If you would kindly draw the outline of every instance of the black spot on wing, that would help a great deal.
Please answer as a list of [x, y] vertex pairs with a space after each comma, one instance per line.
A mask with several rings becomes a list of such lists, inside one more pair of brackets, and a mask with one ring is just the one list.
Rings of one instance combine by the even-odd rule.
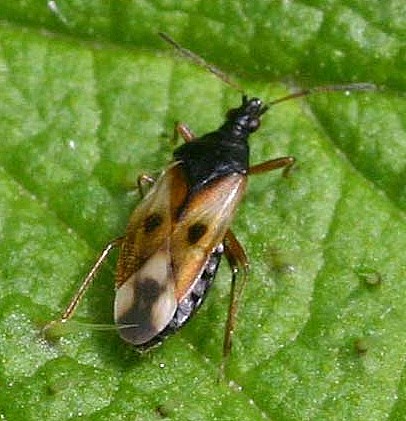
[[155, 345], [158, 344], [169, 335], [173, 334], [185, 324], [202, 305], [213, 282], [224, 250], [223, 244], [219, 244], [209, 257], [203, 272], [190, 293], [179, 302], [175, 313], [171, 320], [166, 327], [147, 342], [139, 345], [137, 347], [142, 350], [146, 350]]
[[207, 225], [200, 223], [194, 223], [188, 230], [188, 243], [192, 245], [198, 242], [206, 232], [207, 230]]
[[163, 217], [159, 214], [157, 213], [153, 213], [151, 214], [145, 218], [144, 223], [144, 229], [145, 233], [151, 233], [162, 224], [163, 220]]
[[160, 295], [165, 291], [166, 287], [160, 285], [157, 281], [152, 278], [146, 278], [141, 281], [135, 283], [134, 288], [134, 293], [136, 298], [139, 303], [140, 307], [151, 308], [153, 304], [157, 301]]
[[[123, 338], [132, 343], [137, 344], [141, 344], [148, 341], [158, 333], [157, 329], [152, 320], [152, 308], [154, 304], [165, 291], [166, 287], [161, 285], [155, 280], [151, 278], [146, 278], [134, 284], [134, 294], [135, 300], [132, 307], [125, 313], [120, 316], [116, 322], [121, 325], [120, 334]], [[128, 328], [124, 327], [126, 325], [130, 325]]]

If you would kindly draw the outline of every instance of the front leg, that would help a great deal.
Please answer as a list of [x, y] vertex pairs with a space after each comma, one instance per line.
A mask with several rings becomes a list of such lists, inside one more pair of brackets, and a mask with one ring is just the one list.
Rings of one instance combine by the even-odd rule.
[[137, 185], [141, 198], [144, 198], [145, 194], [144, 187], [144, 185], [148, 184], [152, 186], [156, 182], [155, 178], [147, 174], [142, 174], [138, 176], [137, 181]]
[[175, 144], [178, 139], [180, 135], [186, 143], [193, 141], [196, 137], [189, 127], [185, 124], [184, 123], [176, 122], [175, 124], [173, 136], [173, 141]]
[[259, 174], [271, 171], [282, 168], [284, 168], [283, 175], [287, 176], [293, 165], [295, 164], [296, 160], [294, 157], [289, 156], [287, 157], [283, 157], [266, 161], [262, 163], [253, 166], [248, 169], [248, 175]]

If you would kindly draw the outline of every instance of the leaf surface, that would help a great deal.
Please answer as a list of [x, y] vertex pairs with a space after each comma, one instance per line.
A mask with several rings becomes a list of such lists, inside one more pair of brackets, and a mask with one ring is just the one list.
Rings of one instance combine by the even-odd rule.
[[[0, 236], [2, 247], [0, 270], [0, 418], [8, 420], [173, 420], [241, 419], [296, 420], [405, 420], [406, 278], [406, 202], [405, 7], [402, 1], [332, 1], [280, 2], [107, 1], [0, 2], [0, 134]], [[287, 94], [294, 88], [355, 81], [376, 83], [382, 89], [372, 92], [322, 94], [277, 105], [264, 116], [262, 128], [251, 138], [252, 164], [287, 154], [297, 157], [297, 164], [287, 178], [275, 173], [253, 177], [232, 229], [247, 250], [251, 267], [250, 278], [239, 311], [238, 324], [225, 381], [217, 382], [230, 276], [224, 263], [206, 303], [194, 320], [162, 346], [140, 356], [113, 332], [98, 332], [86, 327], [66, 335], [54, 344], [44, 342], [39, 329], [60, 314], [106, 243], [123, 234], [129, 215], [139, 199], [134, 189], [138, 173], [159, 173], [171, 159], [173, 122], [185, 121], [197, 135], [217, 128], [226, 111], [240, 102], [239, 93], [179, 56], [156, 35], [163, 31], [233, 76], [247, 93], [267, 101]], [[81, 303], [75, 318], [88, 323], [112, 323], [114, 256]]]

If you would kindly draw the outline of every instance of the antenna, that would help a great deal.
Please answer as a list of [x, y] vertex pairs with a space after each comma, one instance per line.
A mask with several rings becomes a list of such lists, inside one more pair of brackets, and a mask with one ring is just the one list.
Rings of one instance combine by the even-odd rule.
[[168, 35], [162, 32], [158, 32], [159, 36], [173, 47], [184, 57], [188, 59], [197, 65], [207, 70], [216, 76], [224, 82], [230, 86], [236, 89], [241, 93], [244, 93], [243, 89], [235, 82], [230, 79], [230, 77], [215, 66], [207, 62], [201, 57], [193, 52], [183, 47]]
[[272, 106], [279, 103], [293, 99], [307, 96], [319, 93], [338, 92], [344, 92], [348, 93], [354, 91], [371, 91], [377, 89], [377, 85], [370, 83], [349, 83], [351, 84], [333, 85], [327, 85], [304, 89], [299, 91], [277, 99], [269, 102], [266, 106], [267, 109]]
[[[272, 106], [288, 100], [308, 96], [319, 93], [338, 92], [368, 91], [377, 90], [377, 85], [370, 83], [348, 83], [350, 84], [329, 85], [314, 87], [301, 90], [270, 102], [263, 108], [263, 112], [265, 112]], [[183, 47], [168, 35], [162, 32], [157, 33], [164, 41], [168, 43], [177, 50], [180, 54], [193, 62], [197, 65], [209, 71], [230, 86], [236, 89], [241, 93], [244, 94], [243, 89], [238, 84], [231, 80], [229, 76], [213, 65], [205, 61], [204, 59], [193, 52]]]

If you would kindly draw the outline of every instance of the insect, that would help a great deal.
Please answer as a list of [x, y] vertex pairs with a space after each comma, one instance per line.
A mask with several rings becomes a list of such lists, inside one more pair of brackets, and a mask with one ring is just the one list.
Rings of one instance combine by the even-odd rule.
[[[125, 235], [109, 243], [103, 251], [61, 317], [60, 322], [65, 322], [72, 317], [79, 303], [97, 272], [113, 248], [119, 248], [115, 285], [114, 319], [120, 334], [124, 340], [142, 349], [148, 349], [185, 325], [202, 305], [214, 280], [223, 254], [231, 267], [231, 292], [222, 353], [226, 358], [230, 353], [238, 303], [248, 277], [248, 260], [244, 249], [230, 229], [231, 224], [239, 203], [245, 192], [249, 176], [279, 169], [288, 170], [296, 160], [289, 155], [249, 166], [249, 137], [260, 128], [261, 120], [271, 105], [294, 98], [318, 92], [370, 89], [372, 85], [364, 84], [347, 85], [320, 87], [292, 94], [267, 104], [256, 98], [243, 95], [241, 104], [227, 112], [224, 122], [218, 129], [197, 138], [185, 124], [177, 124], [176, 131], [186, 142], [175, 149], [172, 161], [157, 180], [144, 176], [139, 177], [139, 188], [142, 193], [144, 182], [152, 185], [137, 208], [132, 213]], [[185, 50], [165, 35], [161, 35], [181, 52], [194, 59], [193, 53]]]

